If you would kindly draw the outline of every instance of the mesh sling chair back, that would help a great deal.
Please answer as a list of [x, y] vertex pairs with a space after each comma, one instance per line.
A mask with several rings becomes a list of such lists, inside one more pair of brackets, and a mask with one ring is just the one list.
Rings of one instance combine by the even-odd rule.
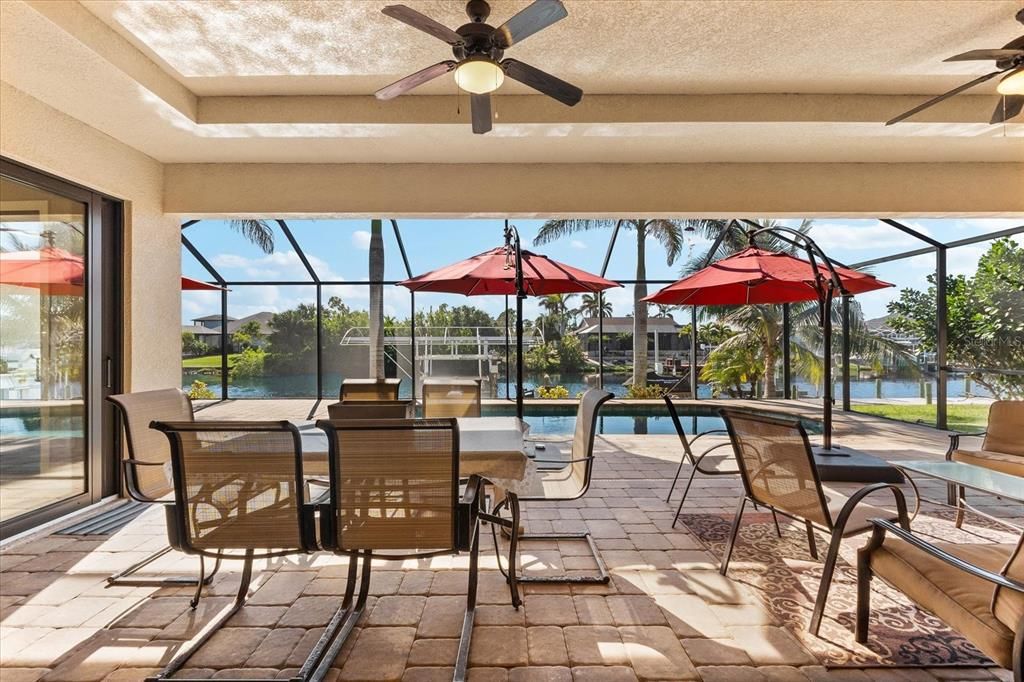
[[[726, 575], [747, 501], [751, 502], [804, 523], [812, 557], [818, 559], [814, 534], [816, 528], [831, 535], [818, 592], [809, 627], [810, 633], [818, 635], [842, 539], [865, 532], [871, 528], [870, 519], [876, 517], [899, 521], [902, 526], [910, 528], [903, 492], [895, 484], [879, 483], [865, 486], [849, 497], [822, 486], [806, 431], [798, 419], [780, 416], [769, 416], [733, 409], [723, 409], [721, 413], [729, 432], [744, 489], [728, 538], [720, 569], [722, 575]], [[884, 489], [890, 490], [895, 498], [896, 512], [865, 503], [866, 496]]]
[[709, 435], [728, 435], [728, 430], [722, 429], [705, 431], [688, 438], [676, 408], [670, 396], [666, 395], [663, 399], [666, 404], [671, 419], [683, 449], [683, 453], [665, 502], [669, 502], [677, 483], [684, 464], [689, 464], [692, 468], [672, 523], [674, 529], [695, 476], [699, 471], [702, 475], [715, 476], [725, 475], [737, 476], [739, 471], [731, 451], [731, 442], [715, 444], [703, 450], [700, 455], [695, 456], [692, 447], [697, 440]]
[[[1024, 400], [999, 400], [990, 404], [986, 431], [974, 433], [950, 433], [950, 444], [945, 456], [946, 460], [970, 464], [1013, 475], [1024, 477]], [[965, 509], [969, 507], [966, 501], [964, 488], [951, 483], [948, 487], [949, 504], [957, 507], [956, 527], [962, 527]], [[963, 437], [979, 437], [984, 437], [980, 450], [961, 449], [959, 440]], [[985, 517], [989, 515], [972, 508], [974, 512]]]
[[[253, 560], [316, 552], [317, 547], [313, 507], [306, 501], [299, 430], [289, 422], [156, 422], [152, 426], [165, 434], [171, 446], [175, 502], [166, 507], [170, 544], [188, 554], [244, 561], [236, 597], [179, 652], [152, 681], [172, 677], [206, 641], [244, 605], [252, 583]], [[310, 680], [324, 650], [314, 648], [302, 669], [293, 679]], [[198, 586], [193, 606], [201, 593], [202, 585]]]
[[[176, 388], [172, 388], [108, 396], [108, 400], [115, 406], [124, 429], [127, 455], [121, 460], [127, 494], [135, 501], [147, 504], [170, 504], [173, 482], [170, 468], [171, 450], [167, 437], [150, 427], [151, 422], [158, 420], [181, 422], [190, 422], [194, 420], [192, 405], [187, 395]], [[210, 582], [219, 568], [219, 563], [215, 563], [213, 570], [206, 576], [204, 560], [200, 555], [199, 577], [178, 576], [154, 577], [135, 577], [138, 571], [171, 551], [173, 547], [165, 546], [131, 566], [107, 578], [108, 585], [133, 586], [185, 586], [196, 585], [198, 581]]]
[[457, 418], [480, 417], [482, 400], [480, 380], [440, 379], [428, 379], [423, 381], [422, 388], [423, 414], [424, 418]]
[[373, 400], [348, 400], [327, 406], [330, 420], [349, 419], [408, 419], [411, 415], [412, 401]]
[[[518, 591], [514, 583], [608, 583], [609, 575], [598, 550], [589, 532], [567, 533], [519, 533], [520, 502], [540, 501], [551, 502], [569, 502], [583, 497], [590, 488], [595, 458], [594, 446], [600, 409], [614, 394], [598, 389], [590, 389], [583, 395], [578, 408], [569, 461], [534, 458], [537, 464], [563, 464], [561, 469], [542, 472], [537, 495], [509, 495], [495, 506], [495, 514], [507, 505], [512, 513], [513, 531], [510, 536], [509, 563], [513, 569], [518, 565], [519, 541], [538, 540], [582, 540], [587, 542], [592, 557], [597, 567], [597, 574], [543, 575], [522, 576], [516, 569], [504, 574], [511, 583], [514, 606], [518, 606]], [[495, 548], [498, 552], [497, 538], [495, 533]]]
[[465, 679], [476, 601], [479, 539], [478, 520], [482, 511], [481, 478], [470, 477], [464, 495], [459, 492], [459, 437], [456, 419], [426, 419], [418, 420], [321, 420], [316, 423], [329, 437], [330, 495], [320, 514], [321, 543], [324, 549], [350, 556], [345, 601], [352, 606], [337, 634], [322, 643], [325, 649], [323, 672], [341, 649], [366, 605], [373, 559], [410, 559], [469, 551], [470, 559], [466, 608], [453, 678], [457, 682]]
[[999, 665], [1012, 671], [1015, 682], [1024, 682], [1024, 533], [1016, 543], [956, 544], [927, 540], [886, 520], [873, 519], [874, 529], [870, 540], [858, 553], [856, 624], [856, 641], [863, 644], [867, 641], [870, 612], [871, 579], [877, 576], [958, 632]]
[[397, 401], [399, 397], [400, 379], [344, 379], [341, 384], [339, 397], [340, 401]]

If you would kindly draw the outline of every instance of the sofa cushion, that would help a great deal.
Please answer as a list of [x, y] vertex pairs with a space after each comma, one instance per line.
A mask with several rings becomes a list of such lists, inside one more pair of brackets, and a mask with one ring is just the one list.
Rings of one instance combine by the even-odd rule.
[[1012, 454], [983, 450], [974, 451], [964, 450], [955, 450], [951, 453], [950, 460], [979, 466], [1004, 473], [1024, 477], [1024, 457]]
[[[870, 562], [872, 571], [925, 610], [930, 611], [953, 629], [961, 633], [983, 652], [1003, 667], [1011, 667], [1014, 632], [994, 616], [991, 609], [993, 584], [969, 575], [949, 564], [895, 537], [888, 536], [881, 547], [871, 553]], [[996, 572], [1000, 571], [1016, 548], [1014, 544], [965, 545], [935, 542], [935, 546], [981, 568]]]
[[983, 446], [984, 450], [1010, 454], [1024, 457], [1024, 400], [1004, 400], [994, 402], [990, 407], [986, 435]]
[[[998, 620], [1011, 629], [1015, 628], [1024, 618], [1024, 593], [1002, 587], [997, 586], [993, 592], [992, 607], [993, 613]], [[1021, 539], [1004, 568], [1003, 574], [1009, 578], [1024, 584], [1024, 533], [1022, 533]]]

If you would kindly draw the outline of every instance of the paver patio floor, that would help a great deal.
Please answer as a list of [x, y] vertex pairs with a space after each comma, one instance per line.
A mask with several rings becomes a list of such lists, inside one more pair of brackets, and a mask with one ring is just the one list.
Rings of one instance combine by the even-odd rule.
[[[675, 505], [664, 501], [681, 452], [675, 436], [599, 436], [594, 486], [581, 501], [560, 506], [529, 504], [525, 524], [534, 531], [590, 529], [614, 578], [608, 586], [527, 585], [525, 605], [517, 611], [508, 605], [508, 592], [491, 552], [483, 552], [478, 610], [470, 659], [471, 681], [752, 680], [913, 680], [1010, 679], [1006, 671], [990, 669], [824, 669], [744, 585], [718, 575], [716, 560], [683, 525], [670, 528]], [[111, 537], [39, 536], [2, 547], [0, 555], [0, 678], [5, 682], [28, 680], [137, 680], [156, 670], [230, 598], [236, 588], [240, 564], [226, 564], [196, 611], [188, 609], [189, 589], [105, 587], [105, 577], [165, 544], [162, 512], [154, 508]], [[439, 557], [420, 561], [382, 562], [375, 567], [371, 601], [358, 628], [334, 664], [333, 680], [450, 680], [464, 604], [468, 557]], [[302, 663], [343, 592], [346, 559], [323, 554], [260, 563], [261, 584], [246, 607], [192, 659], [187, 674], [209, 677], [287, 677]], [[860, 415], [838, 416], [839, 442], [891, 459], [940, 458], [947, 441], [941, 432]], [[306, 418], [311, 401], [256, 401], [220, 404], [199, 412], [199, 418]], [[686, 509], [725, 514], [733, 512], [740, 489], [738, 480], [697, 478]], [[531, 543], [523, 559], [531, 567], [588, 568], [585, 545]], [[154, 573], [194, 572], [198, 560], [173, 553], [155, 565]], [[971, 496], [985, 510], [1016, 520], [1024, 514], [1021, 506]], [[925, 499], [945, 500], [945, 488], [925, 482], [921, 487]]]

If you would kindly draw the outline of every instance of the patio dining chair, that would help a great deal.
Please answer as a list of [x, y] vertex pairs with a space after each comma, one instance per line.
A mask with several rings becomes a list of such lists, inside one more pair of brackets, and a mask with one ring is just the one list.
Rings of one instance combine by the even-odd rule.
[[[965, 463], [1012, 475], [1024, 477], [1024, 400], [1002, 400], [993, 402], [990, 407], [985, 431], [973, 433], [949, 433], [950, 443], [945, 460]], [[956, 507], [956, 528], [962, 527], [966, 507], [985, 517], [993, 518], [967, 504], [964, 487], [949, 483], [948, 490], [949, 504]], [[985, 437], [979, 450], [961, 449], [960, 442], [961, 437]]]
[[666, 498], [666, 504], [670, 501], [683, 467], [687, 463], [692, 467], [672, 524], [674, 529], [695, 476], [698, 472], [708, 476], [739, 476], [739, 469], [731, 449], [731, 442], [720, 443], [707, 448], [699, 455], [695, 456], [692, 448], [696, 441], [708, 435], [728, 435], [727, 429], [718, 429], [705, 431], [688, 438], [671, 397], [666, 394], [663, 399], [683, 449], [683, 454]]
[[340, 401], [396, 401], [399, 399], [400, 379], [353, 379], [349, 378], [342, 380], [339, 397]]
[[[720, 569], [722, 576], [726, 575], [747, 501], [804, 523], [812, 558], [818, 558], [814, 533], [818, 528], [831, 536], [822, 571], [822, 576], [809, 626], [811, 634], [818, 635], [842, 539], [870, 531], [872, 518], [896, 520], [905, 528], [910, 529], [906, 503], [902, 490], [892, 483], [877, 483], [863, 487], [849, 497], [822, 486], [805, 429], [798, 419], [780, 416], [770, 416], [733, 409], [723, 409], [721, 413], [729, 432], [744, 489], [727, 541]], [[867, 496], [885, 489], [892, 491], [896, 505], [896, 513], [864, 502]]]
[[460, 496], [458, 427], [455, 419], [425, 419], [421, 420], [320, 420], [316, 425], [328, 434], [330, 489], [320, 513], [321, 542], [324, 549], [350, 557], [345, 596], [346, 603], [353, 604], [334, 637], [322, 637], [317, 647], [325, 651], [320, 668], [325, 674], [362, 614], [368, 597], [373, 559], [417, 559], [466, 551], [470, 552], [466, 605], [453, 678], [457, 682], [465, 679], [476, 604], [479, 544], [479, 520], [486, 517], [482, 509], [482, 479], [471, 476]]
[[855, 638], [860, 644], [867, 641], [870, 610], [871, 579], [876, 576], [957, 631], [997, 664], [1012, 671], [1014, 682], [1024, 682], [1024, 533], [1016, 543], [959, 544], [930, 542], [906, 529], [881, 519], [872, 519], [873, 533], [868, 543], [858, 551], [857, 605]]
[[423, 414], [424, 418], [457, 418], [480, 417], [482, 400], [480, 380], [474, 379], [439, 379], [424, 379], [422, 386], [422, 392]]
[[[516, 583], [592, 583], [603, 584], [609, 582], [609, 575], [598, 549], [589, 532], [563, 533], [519, 533], [520, 504], [531, 502], [569, 502], [583, 497], [588, 491], [591, 484], [595, 459], [594, 448], [598, 417], [601, 407], [613, 397], [612, 393], [592, 387], [583, 395], [577, 412], [570, 456], [569, 460], [533, 458], [536, 464], [559, 464], [561, 468], [541, 472], [536, 495], [509, 495], [495, 505], [493, 512], [496, 516], [505, 506], [511, 510], [513, 531], [510, 535], [509, 559], [510, 570], [507, 574], [501, 563], [496, 534], [492, 531], [499, 560], [499, 567], [510, 582], [514, 605], [518, 598]], [[597, 574], [579, 575], [520, 575], [517, 570], [519, 542], [530, 540], [582, 540], [587, 543], [592, 557], [597, 566]]]
[[347, 400], [328, 405], [328, 412], [330, 420], [351, 419], [406, 419], [412, 417], [412, 401], [390, 400]]
[[[171, 451], [167, 438], [149, 426], [155, 420], [179, 422], [192, 422], [194, 418], [191, 402], [187, 395], [177, 388], [171, 388], [108, 396], [108, 400], [114, 405], [121, 419], [126, 439], [126, 455], [122, 460], [125, 487], [131, 499], [149, 505], [169, 505], [173, 503], [173, 482], [170, 469]], [[192, 586], [204, 580], [208, 585], [219, 568], [219, 560], [215, 562], [211, 572], [206, 575], [204, 556], [199, 556], [200, 569], [197, 577], [184, 576], [136, 577], [138, 571], [172, 551], [172, 546], [168, 545], [152, 553], [133, 565], [106, 578], [109, 586]]]
[[[170, 444], [175, 502], [166, 507], [170, 545], [186, 553], [221, 560], [243, 560], [241, 577], [234, 601], [226, 606], [181, 649], [152, 680], [183, 679], [175, 675], [213, 634], [244, 606], [253, 583], [253, 561], [317, 551], [314, 507], [306, 502], [303, 476], [301, 444], [298, 428], [287, 422], [188, 422], [154, 422], [153, 427], [164, 434]], [[289, 679], [305, 681], [323, 679], [317, 672], [325, 650], [314, 648], [297, 674]], [[352, 603], [343, 601], [325, 632], [325, 636], [335, 633]], [[204, 586], [198, 585], [192, 605], [196, 606]]]

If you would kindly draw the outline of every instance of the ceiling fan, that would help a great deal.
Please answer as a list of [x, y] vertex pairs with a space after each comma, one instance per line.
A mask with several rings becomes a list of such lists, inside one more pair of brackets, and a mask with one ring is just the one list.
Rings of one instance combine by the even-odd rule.
[[497, 89], [507, 76], [571, 107], [582, 99], [582, 89], [516, 59], [502, 59], [505, 50], [566, 17], [568, 13], [560, 0], [536, 0], [497, 28], [485, 23], [491, 11], [486, 0], [468, 0], [465, 10], [471, 22], [453, 30], [415, 10], [403, 5], [390, 5], [382, 9], [382, 13], [420, 30], [449, 44], [455, 59], [445, 60], [409, 75], [377, 91], [374, 95], [381, 100], [390, 100], [453, 70], [456, 84], [471, 95], [471, 116], [473, 133], [482, 134], [492, 130], [492, 120], [490, 93]]
[[[991, 124], [1001, 123], [1018, 115], [1024, 110], [1024, 36], [1020, 36], [999, 49], [976, 49], [945, 59], [944, 62], [967, 61], [995, 61], [996, 70], [988, 73], [927, 101], [916, 107], [886, 122], [887, 126], [900, 122], [929, 107], [1000, 75], [1005, 74], [997, 86], [997, 92], [1002, 96], [994, 111], [990, 121]], [[1020, 9], [1014, 17], [1024, 25], [1024, 9]]]

